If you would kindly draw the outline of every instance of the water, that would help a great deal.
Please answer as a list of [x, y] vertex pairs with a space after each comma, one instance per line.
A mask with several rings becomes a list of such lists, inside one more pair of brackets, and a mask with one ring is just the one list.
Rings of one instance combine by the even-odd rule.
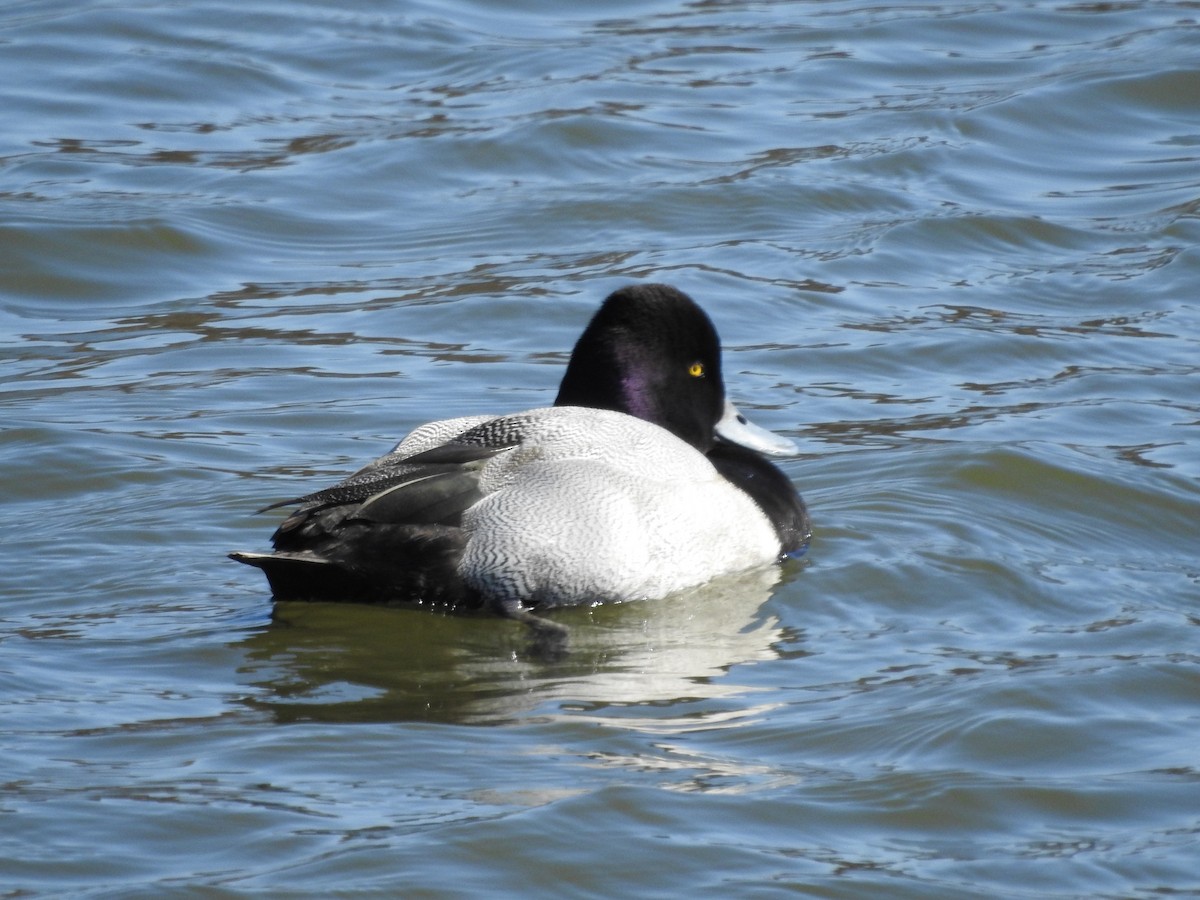
[[[516, 896], [1127, 897], [1200, 894], [1200, 453], [1200, 56], [1196, 6], [1182, 2], [866, 5], [849, 2], [453, 3], [41, 3], [0, 8], [0, 336], [3, 342], [0, 598], [0, 893], [55, 896], [288, 895]], [[732, 395], [759, 423], [797, 438], [804, 453], [784, 466], [809, 501], [817, 532], [807, 560], [656, 603], [564, 612], [576, 642], [566, 660], [538, 659], [511, 623], [381, 609], [269, 604], [259, 574], [224, 559], [226, 550], [264, 548], [277, 517], [252, 510], [338, 478], [426, 419], [547, 404], [587, 315], [614, 286], [648, 277], [680, 285], [709, 309], [723, 336]]]

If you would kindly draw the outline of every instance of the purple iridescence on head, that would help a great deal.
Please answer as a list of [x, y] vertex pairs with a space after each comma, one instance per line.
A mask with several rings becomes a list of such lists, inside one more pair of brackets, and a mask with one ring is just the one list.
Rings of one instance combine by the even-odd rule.
[[621, 380], [621, 391], [625, 404], [627, 413], [641, 419], [652, 421], [655, 413], [650, 397], [649, 385], [641, 372], [631, 367]]
[[626, 353], [617, 370], [623, 373], [620, 379], [620, 395], [625, 404], [625, 412], [650, 422], [656, 422], [659, 418], [659, 409], [654, 402], [654, 391], [647, 375], [646, 367], [639, 365], [637, 359], [630, 359], [630, 354]]

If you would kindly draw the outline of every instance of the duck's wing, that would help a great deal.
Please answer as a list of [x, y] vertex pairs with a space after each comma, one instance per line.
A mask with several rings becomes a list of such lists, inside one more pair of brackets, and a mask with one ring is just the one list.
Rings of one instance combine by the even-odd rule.
[[481, 488], [481, 475], [490, 462], [502, 459], [527, 437], [528, 423], [519, 418], [453, 420], [424, 426], [391, 451], [335, 485], [268, 507], [297, 506], [272, 535], [273, 553], [238, 553], [232, 558], [265, 571], [277, 599], [314, 599], [389, 602], [414, 600], [459, 606], [479, 604], [479, 595], [464, 584], [457, 567], [469, 537], [462, 527], [464, 513], [480, 500], [487, 487]]
[[[346, 507], [363, 503], [375, 495], [412, 481], [418, 481], [436, 473], [452, 474], [457, 467], [467, 467], [509, 448], [514, 442], [495, 441], [479, 438], [478, 427], [494, 420], [494, 416], [472, 416], [431, 422], [415, 429], [386, 454], [374, 460], [336, 484], [312, 493], [272, 503], [260, 509], [260, 513], [284, 507], [300, 505], [307, 512], [315, 512], [334, 507]], [[461, 439], [468, 434], [473, 437], [465, 442]]]
[[482, 497], [479, 485], [480, 471], [489, 460], [511, 448], [470, 445], [445, 445], [410, 458], [405, 465], [405, 472], [391, 475], [375, 483], [369, 496], [351, 516], [356, 520], [394, 524], [435, 524], [456, 526], [461, 523], [462, 514]]
[[466, 510], [480, 499], [479, 474], [486, 462], [509, 447], [453, 444], [435, 448], [410, 457], [396, 459], [389, 455], [338, 484], [271, 507], [299, 505], [298, 509], [282, 522], [271, 540], [278, 551], [304, 549], [335, 534], [344, 523], [357, 522], [396, 525], [433, 525], [458, 527]]
[[275, 506], [300, 504], [280, 525], [272, 538], [274, 553], [231, 553], [233, 559], [264, 570], [276, 599], [310, 599], [369, 602], [419, 602], [460, 606], [477, 604], [475, 596], [462, 582], [456, 569], [468, 536], [460, 526], [464, 512], [480, 499], [479, 473], [489, 460], [509, 448], [501, 446], [448, 444], [410, 455], [388, 454], [338, 484]]
[[445, 476], [443, 482], [456, 475], [477, 481], [477, 469], [487, 460], [510, 447], [451, 444], [442, 446], [411, 456], [392, 453], [380, 458], [337, 484], [299, 497], [273, 503], [259, 510], [263, 512], [287, 506], [301, 505], [313, 512], [330, 507], [362, 504], [379, 494], [410, 484], [422, 483], [435, 476]]
[[[469, 427], [445, 440], [445, 423], [432, 423], [419, 429], [403, 441], [392, 453], [385, 455], [336, 485], [290, 502], [303, 504], [301, 512], [360, 504], [349, 516], [354, 519], [393, 524], [438, 524], [456, 526], [460, 524], [462, 513], [480, 499], [479, 480], [481, 470], [490, 460], [518, 446], [526, 436], [530, 419], [526, 415], [448, 420], [453, 423], [466, 423]], [[440, 426], [440, 442], [430, 446], [431, 441], [414, 439], [433, 426]]]

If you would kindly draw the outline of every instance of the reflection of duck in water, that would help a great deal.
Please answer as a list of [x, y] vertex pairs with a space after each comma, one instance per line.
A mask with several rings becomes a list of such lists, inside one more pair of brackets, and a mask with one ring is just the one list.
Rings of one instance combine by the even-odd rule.
[[335, 486], [275, 506], [301, 504], [273, 534], [274, 553], [234, 553], [233, 559], [264, 569], [276, 599], [433, 603], [458, 608], [485, 608], [553, 633], [561, 629], [529, 611], [621, 600], [657, 598], [803, 551], [811, 532], [804, 503], [784, 474], [760, 454], [786, 455], [793, 443], [749, 424], [725, 398], [718, 336], [709, 319], [689, 297], [666, 285], [637, 285], [618, 290], [603, 303], [574, 348], [554, 406], [498, 417], [481, 416], [432, 422], [415, 430], [390, 452]]
[[[527, 644], [521, 635], [482, 619], [375, 605], [295, 602], [277, 603], [270, 627], [253, 629], [239, 646], [247, 655], [242, 670], [250, 685], [244, 703], [282, 722], [428, 721], [461, 724], [490, 724], [559, 717], [604, 722], [661, 733], [701, 729], [760, 715], [762, 703], [778, 702], [772, 690], [763, 691], [763, 678], [741, 667], [802, 652], [804, 635], [783, 627], [767, 602], [781, 581], [793, 578], [800, 563], [733, 574], [656, 601], [559, 610], [554, 618], [571, 626], [570, 654], [550, 653], [544, 641]], [[748, 696], [734, 703], [718, 702]]]

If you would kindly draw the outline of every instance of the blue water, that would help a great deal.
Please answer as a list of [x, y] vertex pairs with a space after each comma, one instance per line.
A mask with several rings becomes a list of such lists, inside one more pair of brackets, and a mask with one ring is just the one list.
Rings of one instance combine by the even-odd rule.
[[[41, 3], [0, 7], [0, 677], [0, 893], [18, 896], [317, 896], [1115, 898], [1200, 895], [1200, 303], [1200, 16], [1189, 2], [861, 5], [849, 2], [455, 3]], [[794, 437], [803, 452], [782, 465], [808, 500], [817, 533], [807, 557], [663, 601], [562, 612], [575, 641], [565, 660], [540, 659], [513, 623], [403, 610], [271, 603], [259, 574], [224, 558], [229, 549], [264, 549], [278, 516], [253, 510], [337, 480], [428, 419], [549, 404], [574, 338], [610, 289], [638, 280], [669, 281], [695, 296], [719, 326], [731, 395], [760, 424]]]

